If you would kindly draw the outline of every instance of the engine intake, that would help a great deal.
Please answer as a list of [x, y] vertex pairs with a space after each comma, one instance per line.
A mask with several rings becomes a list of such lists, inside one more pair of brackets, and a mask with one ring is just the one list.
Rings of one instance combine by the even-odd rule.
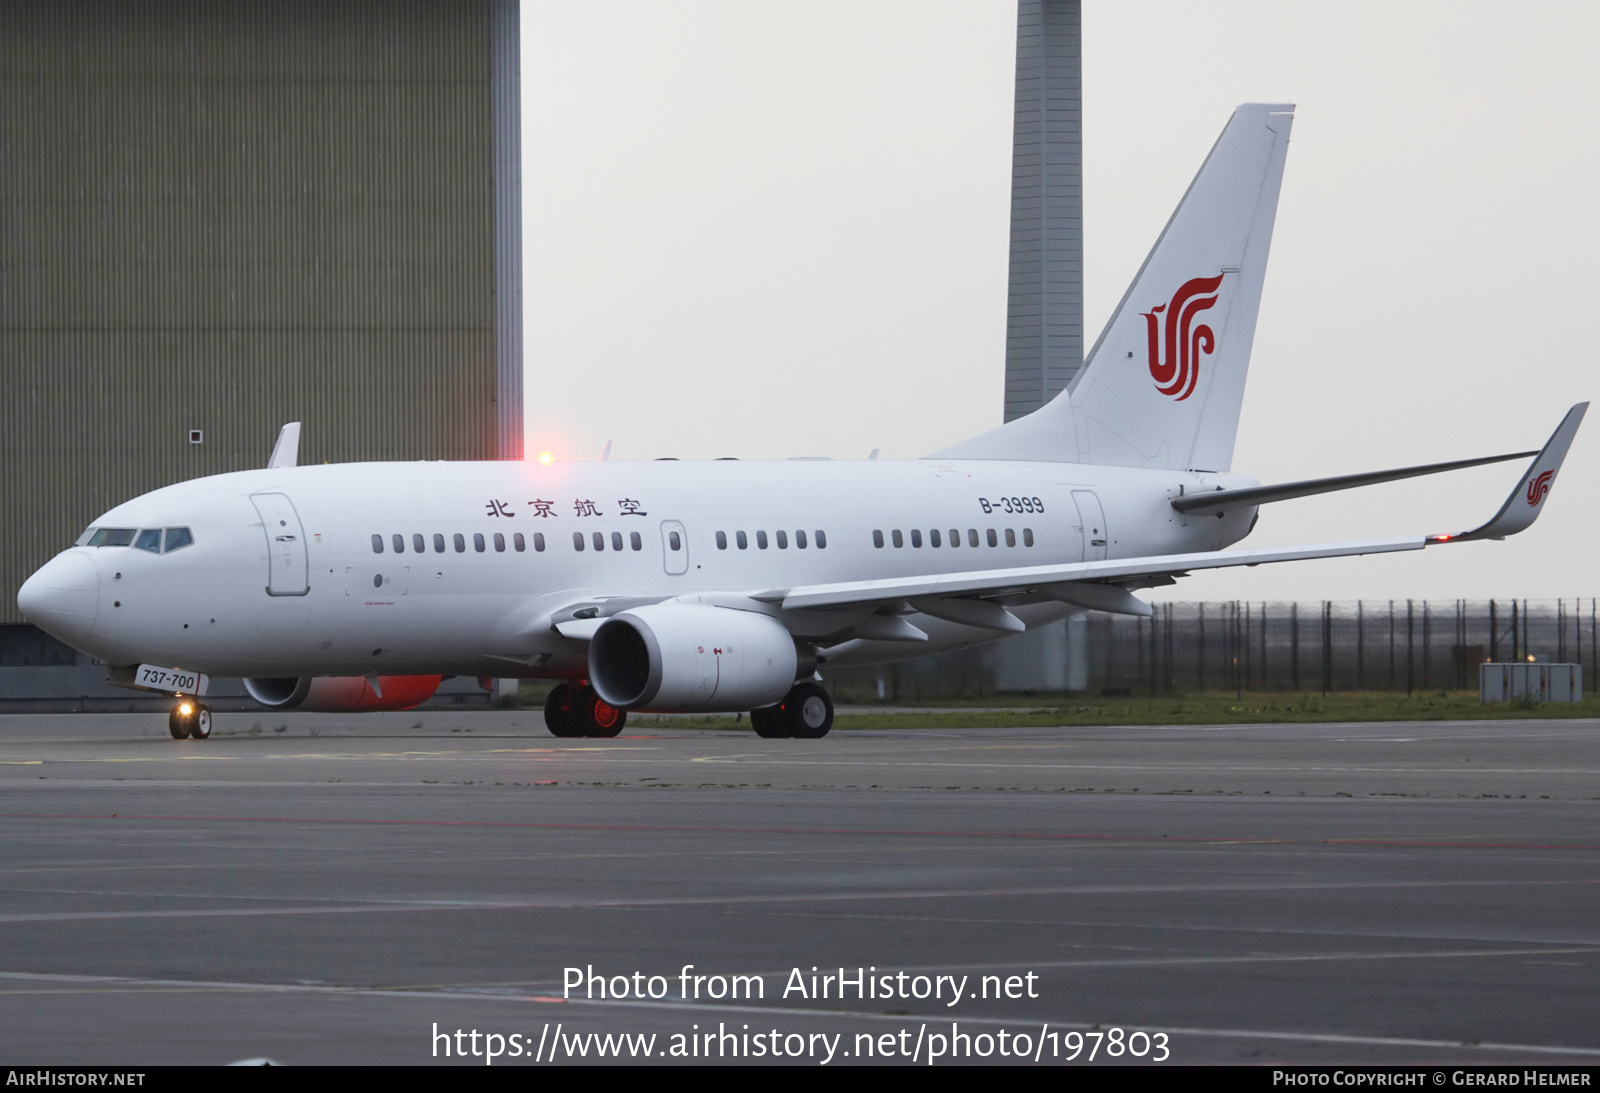
[[802, 652], [788, 630], [773, 617], [753, 612], [693, 604], [658, 604], [625, 611], [604, 622], [591, 639], [588, 658], [591, 684], [606, 703], [624, 709], [646, 708], [690, 712], [745, 710], [775, 704], [788, 692], [803, 665], [808, 669], [816, 662], [808, 647]]
[[244, 678], [243, 683], [249, 696], [259, 703], [273, 709], [339, 712], [396, 710], [411, 709], [432, 696], [442, 681], [442, 675], [424, 676], [380, 676], [376, 690], [367, 677], [268, 677]]

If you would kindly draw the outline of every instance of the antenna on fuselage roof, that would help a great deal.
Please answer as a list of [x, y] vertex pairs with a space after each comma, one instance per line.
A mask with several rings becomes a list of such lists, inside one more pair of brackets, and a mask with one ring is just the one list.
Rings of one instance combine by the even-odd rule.
[[599, 461], [609, 461], [609, 457], [611, 452], [613, 441], [608, 438], [599, 457]]
[[301, 422], [293, 422], [283, 425], [267, 464], [268, 469], [291, 468], [297, 466], [298, 449], [301, 427]]
[[868, 457], [868, 461], [876, 461], [879, 455], [880, 449], [874, 447]]

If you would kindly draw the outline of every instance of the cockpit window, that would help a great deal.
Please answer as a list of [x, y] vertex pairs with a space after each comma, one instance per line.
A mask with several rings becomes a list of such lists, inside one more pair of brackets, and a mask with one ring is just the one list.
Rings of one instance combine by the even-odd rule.
[[193, 544], [194, 539], [190, 529], [186, 527], [161, 529], [97, 528], [91, 527], [82, 534], [74, 545], [96, 547], [133, 547], [153, 553], [168, 553]]
[[131, 545], [138, 533], [138, 529], [124, 528], [100, 528], [95, 531], [88, 541], [87, 545], [93, 547], [119, 546], [124, 547]]

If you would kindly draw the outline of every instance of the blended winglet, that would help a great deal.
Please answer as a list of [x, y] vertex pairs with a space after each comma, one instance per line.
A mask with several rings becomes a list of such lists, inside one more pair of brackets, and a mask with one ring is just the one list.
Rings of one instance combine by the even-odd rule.
[[1522, 531], [1531, 526], [1540, 514], [1589, 404], [1585, 401], [1572, 407], [1530, 465], [1527, 471], [1494, 517], [1476, 529], [1464, 533], [1429, 536], [1429, 544], [1487, 539], [1501, 539]]
[[275, 444], [267, 465], [268, 469], [291, 468], [297, 466], [298, 449], [301, 427], [301, 422], [292, 422], [284, 425]]

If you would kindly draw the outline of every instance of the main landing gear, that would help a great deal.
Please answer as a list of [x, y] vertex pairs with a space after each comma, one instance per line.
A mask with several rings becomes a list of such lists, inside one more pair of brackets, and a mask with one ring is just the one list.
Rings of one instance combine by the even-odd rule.
[[625, 725], [626, 712], [604, 702], [586, 681], [579, 685], [563, 683], [552, 689], [546, 703], [544, 713], [547, 726], [552, 735], [559, 737], [616, 737]]
[[169, 715], [169, 731], [172, 737], [177, 740], [192, 738], [199, 740], [208, 739], [212, 732], [212, 712], [206, 704], [189, 699], [181, 699]]
[[820, 685], [808, 681], [796, 684], [778, 705], [752, 710], [750, 714], [750, 721], [757, 735], [766, 738], [799, 738], [816, 739], [825, 736], [831, 729], [834, 718], [834, 707], [830, 696]]

